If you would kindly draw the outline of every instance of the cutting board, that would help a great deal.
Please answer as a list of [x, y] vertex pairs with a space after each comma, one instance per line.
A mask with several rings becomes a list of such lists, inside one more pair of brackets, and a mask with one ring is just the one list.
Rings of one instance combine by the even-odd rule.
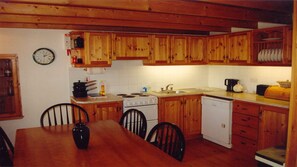
[[269, 98], [288, 101], [290, 100], [290, 88], [283, 88], [279, 86], [271, 86], [267, 88], [264, 94], [264, 97]]

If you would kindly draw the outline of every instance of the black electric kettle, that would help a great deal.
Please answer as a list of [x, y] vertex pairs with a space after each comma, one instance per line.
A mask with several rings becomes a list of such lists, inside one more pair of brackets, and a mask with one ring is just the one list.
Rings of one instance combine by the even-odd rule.
[[225, 79], [225, 83], [223, 83], [227, 86], [227, 90], [225, 91], [234, 92], [233, 87], [237, 84], [239, 80], [237, 79]]

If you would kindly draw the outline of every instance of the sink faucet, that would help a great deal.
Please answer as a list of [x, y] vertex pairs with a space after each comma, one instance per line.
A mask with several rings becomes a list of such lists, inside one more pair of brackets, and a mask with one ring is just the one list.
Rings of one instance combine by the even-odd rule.
[[172, 86], [174, 84], [169, 84], [166, 86], [166, 90], [168, 90], [169, 86]]

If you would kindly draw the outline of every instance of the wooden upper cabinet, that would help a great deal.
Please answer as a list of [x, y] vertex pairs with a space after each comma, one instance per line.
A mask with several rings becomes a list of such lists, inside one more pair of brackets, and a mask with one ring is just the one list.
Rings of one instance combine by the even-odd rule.
[[[110, 67], [111, 65], [111, 35], [110, 33], [88, 32], [72, 32], [70, 33], [71, 43], [71, 62], [74, 67]], [[78, 60], [81, 59], [80, 61]]]
[[209, 64], [221, 64], [225, 63], [226, 59], [226, 54], [227, 50], [226, 45], [226, 39], [227, 35], [215, 35], [217, 36], [213, 36], [207, 37], [207, 60]]
[[6, 54], [0, 54], [0, 107], [0, 120], [5, 120], [18, 119], [23, 117], [22, 110], [21, 100], [20, 87], [18, 71], [18, 58], [16, 55]]
[[227, 38], [227, 53], [226, 60], [228, 63], [237, 64], [247, 64], [250, 62], [251, 56], [250, 52], [251, 48], [251, 32], [243, 32], [239, 33], [233, 33], [228, 35]]
[[88, 57], [87, 55], [86, 57], [86, 64], [92, 64], [105, 65], [110, 66], [111, 64], [111, 34], [109, 33], [86, 33], [86, 39], [88, 39], [87, 44], [88, 42], [89, 47], [87, 49], [86, 47]]
[[170, 49], [171, 47], [171, 53], [169, 59], [171, 64], [186, 64], [187, 55], [187, 37], [185, 36], [171, 36], [171, 40], [170, 45], [171, 43]]
[[143, 62], [146, 65], [166, 65], [170, 63], [170, 39], [168, 35], [152, 35], [152, 39], [151, 52], [152, 53], [148, 58], [148, 59]]
[[150, 57], [151, 51], [150, 52], [151, 44], [151, 36], [147, 34], [130, 34], [124, 33], [126, 34], [115, 33], [112, 38], [112, 42], [113, 46], [112, 47], [113, 52], [112, 59], [117, 60], [122, 60], [133, 59], [138, 60], [136, 59], [142, 60], [147, 59]]
[[186, 57], [187, 58], [186, 60], [187, 64], [201, 64], [205, 63], [205, 61], [206, 55], [205, 57], [206, 49], [206, 38], [204, 37], [189, 37], [188, 40], [188, 53]]
[[292, 57], [292, 30], [291, 26], [285, 26], [281, 27], [278, 27], [262, 29], [254, 30], [252, 32], [253, 41], [253, 45], [252, 60], [254, 65], [259, 65], [263, 66], [267, 65], [271, 66], [289, 66], [291, 65]]

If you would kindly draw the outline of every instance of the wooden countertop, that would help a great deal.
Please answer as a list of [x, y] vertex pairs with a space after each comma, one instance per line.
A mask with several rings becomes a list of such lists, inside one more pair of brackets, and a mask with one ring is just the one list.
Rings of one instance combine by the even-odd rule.
[[100, 97], [90, 97], [80, 98], [76, 98], [72, 96], [71, 97], [71, 101], [72, 99], [75, 103], [80, 104], [84, 104], [99, 103], [110, 102], [123, 101], [123, 98], [112, 94], [107, 94], [106, 96]]
[[235, 100], [239, 100], [249, 102], [265, 105], [274, 106], [276, 107], [289, 108], [289, 101], [278, 100], [274, 99], [266, 98], [263, 96], [258, 95], [253, 93], [236, 93], [224, 91], [216, 91], [212, 92], [205, 92], [203, 93], [204, 95], [218, 97], [231, 99]]

